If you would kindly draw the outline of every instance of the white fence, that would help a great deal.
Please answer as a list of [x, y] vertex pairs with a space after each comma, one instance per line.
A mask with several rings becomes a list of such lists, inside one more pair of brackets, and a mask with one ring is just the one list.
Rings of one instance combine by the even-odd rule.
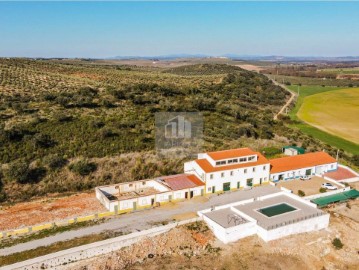
[[21, 262], [6, 266], [0, 268], [0, 270], [21, 269], [25, 270], [44, 269], [52, 269], [57, 266], [64, 265], [81, 260], [109, 253], [131, 245], [147, 237], [152, 237], [166, 232], [178, 226], [201, 220], [200, 217], [195, 218], [169, 224], [134, 233], [105, 240], [81, 246], [72, 248], [54, 253], [35, 258]]

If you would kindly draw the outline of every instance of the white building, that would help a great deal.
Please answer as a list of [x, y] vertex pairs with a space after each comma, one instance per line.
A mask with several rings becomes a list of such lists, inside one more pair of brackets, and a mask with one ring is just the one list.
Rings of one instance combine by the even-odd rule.
[[198, 179], [195, 175], [179, 174], [177, 175], [165, 176], [154, 179], [129, 182], [122, 183], [111, 185], [96, 187], [96, 197], [109, 211], [113, 211], [119, 213], [148, 208], [165, 203], [179, 200], [190, 199], [196, 196], [200, 196], [204, 194], [204, 183]]
[[270, 179], [273, 181], [288, 180], [298, 178], [305, 175], [314, 175], [316, 174], [321, 175], [327, 172], [334, 171], [338, 169], [338, 164], [336, 160], [328, 154], [324, 152], [315, 152], [313, 153], [308, 153], [300, 155], [286, 157], [273, 159], [270, 160], [271, 166], [270, 175]]
[[205, 193], [213, 193], [249, 187], [261, 185], [261, 184], [268, 183], [269, 179], [270, 163], [263, 155], [248, 148], [242, 148], [238, 149], [228, 150], [199, 154], [198, 159], [184, 163], [184, 173], [193, 174], [205, 183]]
[[[204, 220], [218, 239], [225, 243], [234, 242], [245, 237], [256, 234], [266, 242], [294, 234], [320, 230], [328, 227], [330, 215], [316, 208], [316, 205], [290, 193], [279, 190], [275, 191], [271, 188], [265, 190], [267, 194], [256, 196], [256, 189], [248, 191], [239, 191], [244, 193], [253, 192], [252, 199], [247, 199], [234, 203], [200, 211], [198, 213]], [[252, 194], [244, 194], [244, 198]], [[257, 189], [264, 189], [262, 187]]]

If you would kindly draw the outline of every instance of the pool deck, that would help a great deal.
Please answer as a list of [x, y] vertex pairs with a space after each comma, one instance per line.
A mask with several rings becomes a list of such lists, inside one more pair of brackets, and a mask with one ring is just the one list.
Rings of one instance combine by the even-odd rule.
[[[267, 230], [275, 228], [279, 225], [285, 223], [295, 223], [316, 216], [322, 215], [323, 211], [291, 198], [285, 195], [280, 195], [275, 197], [266, 199], [262, 201], [257, 201], [233, 207], [256, 220], [257, 220], [257, 224], [261, 227]], [[297, 210], [269, 217], [256, 210], [260, 209], [283, 203], [285, 203], [293, 207], [297, 208]]]

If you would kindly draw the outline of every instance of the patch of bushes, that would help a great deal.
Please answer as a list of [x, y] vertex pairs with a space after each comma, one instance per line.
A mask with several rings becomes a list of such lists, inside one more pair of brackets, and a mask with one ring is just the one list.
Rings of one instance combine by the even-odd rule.
[[57, 170], [65, 166], [67, 164], [68, 160], [62, 157], [57, 154], [52, 154], [54, 155], [49, 155], [44, 158], [43, 162], [52, 170]]
[[97, 170], [97, 166], [96, 163], [92, 162], [90, 162], [86, 159], [82, 159], [69, 165], [69, 169], [73, 172], [82, 176], [84, 176], [88, 175], [93, 172]]

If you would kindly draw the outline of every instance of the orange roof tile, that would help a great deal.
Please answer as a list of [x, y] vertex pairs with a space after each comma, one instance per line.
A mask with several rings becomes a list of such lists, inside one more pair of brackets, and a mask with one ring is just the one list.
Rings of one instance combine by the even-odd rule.
[[308, 153], [300, 155], [286, 157], [273, 159], [270, 160], [271, 165], [271, 169], [270, 173], [275, 173], [293, 170], [298, 169], [320, 165], [337, 162], [336, 160], [328, 154], [324, 152], [315, 152], [313, 153]]
[[161, 179], [173, 190], [178, 190], [192, 188], [200, 186], [203, 186], [204, 184], [201, 180], [194, 175], [186, 174], [179, 174], [177, 175], [166, 176], [159, 178]]
[[239, 157], [253, 155], [257, 153], [252, 150], [253, 149], [247, 148], [240, 148], [236, 149], [233, 149], [220, 151], [212, 152], [207, 153], [208, 157], [209, 156], [214, 160], [220, 160], [234, 158]]
[[235, 169], [260, 165], [269, 164], [269, 162], [263, 155], [258, 152], [254, 152], [251, 150], [253, 155], [254, 154], [258, 155], [258, 160], [253, 162], [239, 163], [225, 166], [221, 166], [215, 167], [211, 165], [207, 159], [198, 159], [194, 161], [207, 173], [221, 171]]

